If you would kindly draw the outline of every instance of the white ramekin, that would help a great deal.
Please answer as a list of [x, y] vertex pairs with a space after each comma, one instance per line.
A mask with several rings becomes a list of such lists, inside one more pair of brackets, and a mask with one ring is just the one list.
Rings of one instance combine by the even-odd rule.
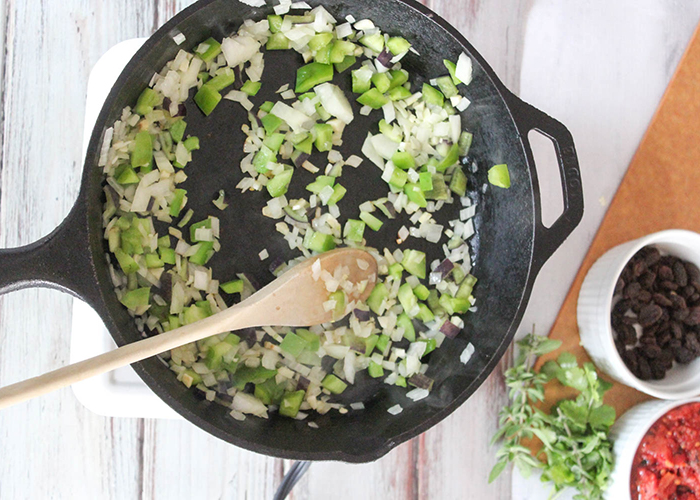
[[631, 495], [630, 489], [631, 471], [634, 457], [641, 441], [651, 426], [664, 415], [672, 409], [686, 404], [700, 401], [699, 398], [680, 401], [661, 401], [657, 400], [645, 402], [635, 406], [622, 415], [611, 428], [610, 437], [613, 441], [614, 466], [611, 475], [611, 482], [604, 495], [607, 500], [620, 500], [629, 499]]
[[611, 321], [612, 298], [617, 280], [628, 261], [642, 248], [648, 245], [655, 245], [660, 251], [693, 263], [700, 267], [700, 234], [684, 230], [668, 230], [649, 235], [614, 247], [597, 260], [586, 275], [579, 294], [577, 306], [577, 320], [582, 344], [598, 368], [619, 382], [655, 397], [663, 399], [685, 399], [700, 395], [700, 357], [687, 365], [675, 364], [663, 380], [643, 381], [634, 376], [624, 363], [617, 351], [614, 342]]

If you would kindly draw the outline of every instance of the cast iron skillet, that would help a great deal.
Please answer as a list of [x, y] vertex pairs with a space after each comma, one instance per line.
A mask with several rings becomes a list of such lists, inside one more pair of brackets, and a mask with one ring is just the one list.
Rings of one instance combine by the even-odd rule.
[[[153, 358], [133, 366], [139, 375], [156, 394], [189, 421], [221, 439], [253, 451], [289, 459], [365, 462], [377, 459], [397, 445], [425, 431], [449, 415], [473, 393], [495, 367], [518, 327], [539, 269], [577, 225], [584, 214], [581, 181], [572, 136], [562, 124], [513, 96], [473, 47], [448, 23], [414, 0], [324, 0], [323, 5], [340, 20], [351, 13], [358, 19], [368, 17], [387, 32], [408, 37], [421, 55], [404, 58], [404, 65], [417, 80], [444, 74], [443, 58], [455, 60], [463, 50], [474, 59], [474, 80], [465, 92], [472, 104], [463, 115], [464, 125], [476, 133], [469, 161], [477, 163], [478, 171], [470, 176], [469, 196], [480, 205], [475, 222], [477, 234], [472, 240], [477, 284], [478, 311], [469, 315], [464, 332], [431, 354], [429, 375], [437, 381], [430, 397], [412, 405], [402, 390], [362, 376], [343, 396], [344, 402], [365, 401], [366, 410], [345, 415], [331, 414], [316, 418], [319, 429], [309, 428], [306, 423], [282, 418], [233, 420], [223, 406], [207, 402], [183, 386], [160, 360]], [[234, 0], [202, 0], [178, 14], [151, 37], [125, 68], [112, 90], [98, 118], [87, 153], [79, 198], [67, 218], [52, 234], [28, 246], [0, 251], [0, 293], [37, 285], [64, 290], [87, 302], [98, 312], [118, 345], [140, 339], [132, 319], [115, 297], [106, 264], [101, 218], [103, 199], [101, 170], [96, 167], [104, 131], [118, 118], [124, 106], [131, 105], [151, 78], [180, 49], [171, 38], [180, 31], [188, 38], [182, 48], [190, 49], [209, 36], [220, 38], [234, 32], [245, 18], [262, 19], [271, 8], [255, 9]], [[199, 136], [203, 146], [187, 169], [190, 178], [185, 185], [198, 220], [214, 213], [211, 197], [221, 188], [232, 194], [241, 174], [237, 166], [242, 154], [241, 125], [248, 120], [238, 104], [224, 101], [208, 120], [188, 101], [188, 133]], [[265, 193], [236, 195], [232, 208], [216, 214], [222, 219], [222, 249], [210, 263], [222, 279], [242, 271], [250, 272], [263, 284], [273, 278], [256, 254], [266, 247], [272, 256], [291, 258], [280, 237], [272, 236], [275, 222], [260, 215]], [[537, 172], [526, 136], [533, 128], [553, 139], [559, 163], [565, 206], [562, 216], [549, 228], [542, 226]], [[378, 170], [367, 162], [358, 170], [346, 168], [341, 182], [350, 189], [341, 204], [344, 216], [353, 216], [360, 202], [386, 195]], [[292, 82], [301, 57], [292, 51], [267, 53], [264, 86], [255, 103], [274, 98], [280, 84]], [[344, 132], [343, 156], [359, 150], [371, 123], [378, 120], [376, 113], [365, 119], [355, 109], [355, 122]], [[509, 191], [488, 186], [484, 192], [487, 168], [500, 162], [509, 164], [513, 184]], [[368, 238], [371, 246], [394, 248], [399, 223], [386, 223], [387, 229]], [[470, 340], [477, 352], [465, 367], [458, 357]], [[410, 246], [429, 251], [429, 261], [440, 256], [426, 241], [411, 239]], [[394, 417], [385, 410], [398, 402], [406, 409]], [[348, 73], [337, 77], [334, 82], [348, 89]], [[290, 197], [301, 194], [306, 183], [297, 181]], [[457, 216], [457, 206], [440, 218], [442, 223]], [[294, 175], [311, 181], [311, 175], [302, 170]]]

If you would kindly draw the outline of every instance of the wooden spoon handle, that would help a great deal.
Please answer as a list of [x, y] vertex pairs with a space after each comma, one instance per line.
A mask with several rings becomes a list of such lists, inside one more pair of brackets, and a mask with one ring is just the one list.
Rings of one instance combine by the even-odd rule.
[[83, 380], [150, 357], [180, 346], [220, 333], [252, 326], [247, 308], [241, 304], [198, 322], [126, 345], [109, 352], [69, 365], [47, 373], [0, 389], [0, 409], [53, 391]]

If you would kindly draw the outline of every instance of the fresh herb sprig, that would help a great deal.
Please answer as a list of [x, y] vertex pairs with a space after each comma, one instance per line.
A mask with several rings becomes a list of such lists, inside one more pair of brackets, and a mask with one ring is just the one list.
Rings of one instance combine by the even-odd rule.
[[[608, 437], [609, 428], [615, 421], [615, 409], [603, 403], [603, 395], [612, 385], [599, 378], [593, 365], [587, 362], [580, 368], [574, 355], [567, 352], [561, 354], [556, 361], [547, 361], [539, 372], [534, 371], [533, 366], [537, 357], [557, 349], [562, 342], [531, 334], [518, 342], [519, 353], [513, 367], [507, 370], [505, 375], [511, 403], [500, 412], [499, 429], [491, 442], [504, 441], [496, 455], [497, 461], [489, 477], [489, 483], [499, 476], [509, 462], [513, 462], [524, 477], [528, 477], [534, 468], [542, 470], [541, 481], [553, 483], [552, 496], [569, 486], [578, 489], [576, 500], [601, 500], [612, 469], [612, 444]], [[550, 413], [545, 413], [534, 405], [544, 400], [544, 384], [555, 378], [564, 385], [579, 390], [579, 395], [574, 399], [565, 399], [555, 404]], [[543, 446], [538, 458], [532, 456], [522, 440], [538, 437]]]

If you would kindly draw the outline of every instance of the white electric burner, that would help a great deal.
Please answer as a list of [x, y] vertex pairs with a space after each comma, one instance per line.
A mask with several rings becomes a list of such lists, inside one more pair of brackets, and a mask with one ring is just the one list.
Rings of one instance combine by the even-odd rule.
[[[115, 417], [165, 418], [182, 418], [154, 394], [137, 375], [133, 369], [129, 366], [72, 385], [75, 396], [86, 408], [100, 415]], [[86, 111], [83, 144], [83, 162], [96, 119], [113, 85], [121, 72], [131, 58], [145, 42], [145, 38], [126, 40], [113, 47], [98, 60], [90, 74], [87, 89]], [[98, 315], [86, 303], [74, 298], [73, 307], [70, 362], [74, 363], [112, 350], [116, 345]]]

